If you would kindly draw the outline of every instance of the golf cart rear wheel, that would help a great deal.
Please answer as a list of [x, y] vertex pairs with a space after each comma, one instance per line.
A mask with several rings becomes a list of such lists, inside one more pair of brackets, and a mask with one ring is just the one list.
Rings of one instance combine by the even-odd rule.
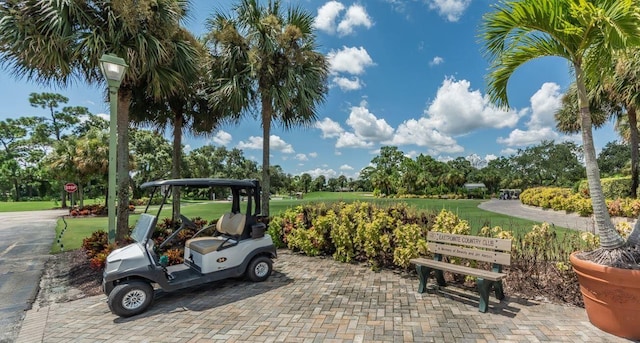
[[252, 281], [256, 282], [260, 282], [266, 280], [270, 276], [272, 269], [272, 263], [271, 259], [265, 256], [257, 256], [250, 262], [246, 272], [247, 277]]
[[108, 304], [111, 312], [121, 317], [129, 317], [144, 312], [151, 303], [154, 295], [152, 286], [148, 283], [143, 281], [133, 281], [122, 283], [116, 286], [109, 295], [108, 300]]

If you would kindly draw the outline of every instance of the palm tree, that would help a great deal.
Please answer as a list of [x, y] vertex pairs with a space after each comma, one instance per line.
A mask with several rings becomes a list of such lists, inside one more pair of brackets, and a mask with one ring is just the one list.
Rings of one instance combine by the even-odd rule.
[[[561, 102], [562, 102], [561, 106], [554, 114], [556, 122], [556, 129], [561, 132], [567, 134], [577, 134], [581, 132], [581, 128], [580, 115], [578, 105], [578, 90], [575, 82], [572, 82], [567, 91], [563, 96]], [[595, 97], [590, 97], [590, 111], [593, 127], [598, 128], [602, 127], [607, 122], [611, 116], [611, 114], [615, 109], [610, 107], [607, 102], [597, 102]]]
[[296, 126], [309, 125], [317, 120], [316, 107], [323, 101], [327, 91], [328, 63], [324, 55], [316, 51], [315, 36], [312, 29], [313, 17], [298, 7], [290, 7], [284, 15], [279, 0], [269, 0], [266, 6], [259, 5], [257, 0], [242, 0], [233, 9], [234, 17], [219, 13], [207, 21], [210, 31], [209, 38], [214, 61], [212, 73], [215, 79], [212, 85], [213, 102], [222, 113], [248, 113], [260, 107], [260, 117], [263, 130], [262, 199], [262, 216], [269, 216], [270, 174], [270, 135], [272, 123], [280, 123], [286, 130]]
[[[209, 64], [210, 60], [203, 45], [188, 32], [183, 31], [184, 40], [188, 41], [199, 55], [193, 56], [175, 55], [172, 65], [168, 66], [168, 70], [179, 70], [184, 69], [183, 65], [189, 64], [188, 73], [183, 74], [182, 78], [177, 86], [181, 88], [181, 92], [175, 92], [159, 98], [149, 93], [144, 87], [134, 90], [131, 108], [133, 122], [154, 126], [158, 131], [164, 132], [167, 127], [172, 128], [173, 138], [173, 143], [171, 177], [175, 179], [182, 177], [181, 171], [183, 150], [182, 146], [183, 134], [189, 132], [198, 135], [211, 135], [221, 122], [231, 118], [232, 114], [224, 113], [215, 113], [208, 100], [207, 87], [209, 74], [192, 72]], [[180, 218], [180, 187], [174, 187], [172, 191], [173, 205], [173, 219]]]
[[129, 0], [111, 0], [27, 1], [2, 1], [0, 10], [0, 61], [11, 68], [15, 75], [46, 84], [67, 85], [76, 80], [90, 83], [105, 82], [99, 68], [99, 59], [105, 53], [111, 53], [124, 58], [129, 67], [118, 92], [117, 140], [118, 200], [118, 226], [115, 240], [122, 241], [128, 232], [129, 179], [128, 150], [129, 109], [133, 90], [139, 87], [145, 87], [147, 92], [157, 98], [179, 92], [183, 76], [198, 72], [188, 63], [172, 66], [174, 61], [187, 61], [197, 53], [180, 28], [180, 21], [185, 17], [188, 4], [187, 0], [140, 0], [133, 3]]
[[[616, 55], [615, 68], [612, 68], [615, 72], [605, 79], [602, 86], [606, 95], [614, 105], [619, 105], [623, 107], [626, 113], [626, 116], [621, 115], [623, 111], [619, 111], [618, 119], [618, 123], [627, 122], [626, 130], [622, 135], [630, 145], [631, 153], [631, 196], [637, 199], [637, 189], [639, 185], [640, 163], [639, 148], [640, 140], [638, 130], [637, 110], [640, 105], [640, 62], [640, 48], [633, 48], [623, 51]], [[616, 125], [621, 129], [625, 125]]]
[[[640, 8], [636, 0], [528, 0], [516, 1], [512, 0], [499, 3], [494, 10], [483, 17], [482, 32], [486, 51], [491, 61], [487, 91], [491, 100], [498, 105], [508, 106], [507, 83], [517, 68], [529, 61], [540, 57], [557, 56], [569, 61], [576, 79], [581, 129], [587, 176], [596, 223], [601, 239], [601, 248], [590, 254], [590, 259], [598, 263], [615, 266], [621, 266], [634, 259], [624, 252], [625, 240], [617, 233], [609, 215], [602, 190], [593, 139], [591, 115], [587, 89], [588, 81], [600, 79], [599, 65], [608, 65], [614, 51], [635, 45], [640, 34]], [[637, 245], [640, 231], [635, 229], [629, 243]]]

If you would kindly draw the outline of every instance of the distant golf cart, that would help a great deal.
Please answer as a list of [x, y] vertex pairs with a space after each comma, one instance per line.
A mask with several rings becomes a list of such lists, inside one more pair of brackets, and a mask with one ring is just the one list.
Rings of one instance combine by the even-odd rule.
[[[111, 252], [107, 258], [103, 279], [103, 289], [108, 298], [108, 306], [113, 313], [122, 317], [128, 317], [144, 312], [152, 302], [154, 295], [153, 283], [165, 291], [174, 291], [197, 285], [224, 279], [245, 276], [251, 281], [258, 282], [266, 280], [272, 272], [272, 259], [276, 257], [276, 249], [270, 236], [265, 234], [266, 224], [257, 221], [260, 208], [260, 183], [256, 180], [206, 179], [177, 179], [146, 182], [140, 188], [153, 188], [145, 213], [141, 214], [131, 235], [134, 243]], [[202, 228], [191, 238], [186, 241], [184, 248], [184, 263], [167, 267], [167, 256], [158, 257], [157, 252], [174, 239], [184, 228], [196, 229], [196, 224], [181, 214], [181, 226], [156, 248], [152, 237], [162, 206], [172, 192], [173, 187], [220, 188], [230, 188], [232, 198], [230, 212], [224, 214], [215, 224], [215, 231], [212, 236], [198, 237], [201, 233], [212, 230], [212, 226]], [[156, 215], [148, 214], [149, 206], [156, 193], [160, 193], [163, 199]], [[246, 197], [246, 211], [241, 213], [241, 196]]]
[[499, 199], [502, 200], [518, 200], [521, 193], [521, 189], [500, 189], [499, 192]]

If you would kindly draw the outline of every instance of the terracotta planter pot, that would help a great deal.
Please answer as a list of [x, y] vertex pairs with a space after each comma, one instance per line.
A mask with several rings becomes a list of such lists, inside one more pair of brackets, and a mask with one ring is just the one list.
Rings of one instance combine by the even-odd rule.
[[640, 341], [640, 270], [631, 270], [608, 267], [579, 259], [573, 254], [569, 257], [574, 270], [577, 274], [587, 314], [591, 323], [602, 330], [617, 336]]

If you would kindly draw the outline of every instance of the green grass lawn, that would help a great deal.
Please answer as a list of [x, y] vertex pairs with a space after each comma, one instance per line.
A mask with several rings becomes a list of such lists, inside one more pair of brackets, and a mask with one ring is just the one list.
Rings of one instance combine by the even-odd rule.
[[[468, 221], [475, 233], [484, 226], [499, 226], [517, 233], [529, 231], [534, 224], [541, 223], [486, 211], [477, 207], [481, 200], [449, 200], [427, 199], [376, 199], [362, 193], [346, 193], [317, 192], [305, 194], [304, 199], [274, 198], [270, 203], [270, 215], [276, 215], [291, 207], [305, 203], [330, 202], [344, 201], [349, 202], [358, 200], [375, 202], [382, 205], [403, 202], [419, 211], [427, 211], [438, 212], [444, 208], [455, 213], [460, 217]], [[108, 217], [70, 218], [66, 218], [67, 228], [62, 236], [60, 243], [57, 241], [64, 226], [63, 220], [59, 220], [56, 230], [56, 240], [52, 248], [52, 252], [59, 252], [61, 242], [65, 251], [76, 249], [81, 246], [82, 239], [91, 235], [94, 231], [101, 230], [107, 231]], [[218, 219], [224, 213], [229, 211], [230, 203], [225, 201], [198, 201], [190, 200], [182, 203], [181, 213], [189, 218], [199, 217], [208, 220]], [[165, 205], [160, 217], [171, 217], [171, 204]], [[131, 214], [129, 224], [134, 226], [139, 214]], [[149, 211], [154, 214], [157, 212], [158, 206], [152, 206]], [[137, 212], [144, 210], [144, 206], [137, 206]], [[246, 201], [241, 204], [243, 212], [245, 211]], [[557, 228], [561, 234], [567, 230], [563, 228]]]
[[44, 210], [48, 210], [61, 207], [60, 206], [59, 202], [51, 200], [52, 201], [31, 201], [9, 202], [0, 202], [0, 212], [8, 212], [27, 211]]
[[[14, 202], [12, 201], [8, 202], [0, 201], [0, 212], [8, 212], [29, 211], [59, 209], [60, 207], [60, 200], [49, 200], [47, 201], [24, 201]], [[84, 205], [99, 204], [104, 204], [105, 202], [104, 198], [100, 199], [84, 199]]]

